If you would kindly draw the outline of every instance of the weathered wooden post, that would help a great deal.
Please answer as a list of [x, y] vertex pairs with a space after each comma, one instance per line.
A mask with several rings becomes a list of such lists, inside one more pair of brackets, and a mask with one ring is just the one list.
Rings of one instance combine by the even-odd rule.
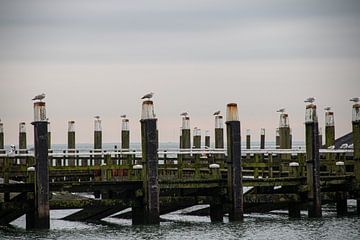
[[308, 213], [309, 217], [321, 217], [322, 215], [321, 205], [320, 186], [320, 167], [319, 148], [318, 125], [318, 119], [316, 111], [316, 105], [311, 103], [306, 106], [305, 122], [306, 134], [306, 142], [307, 176], [307, 182], [309, 190], [308, 193], [309, 204], [308, 209]]
[[[99, 116], [96, 116], [94, 122], [94, 153], [98, 153], [101, 152], [102, 146], [102, 133], [101, 120]], [[100, 165], [101, 157], [99, 156], [95, 156], [94, 159], [94, 165]]]
[[323, 144], [323, 138], [322, 131], [323, 133], [322, 127], [319, 127], [319, 147], [322, 148]]
[[[215, 118], [215, 149], [224, 149], [224, 129], [223, 116], [220, 115], [216, 115]], [[215, 157], [216, 160], [220, 160], [225, 158], [224, 154], [216, 154]]]
[[243, 188], [242, 181], [241, 158], [241, 143], [240, 122], [238, 118], [238, 113], [237, 104], [233, 103], [227, 104], [227, 116], [226, 120], [227, 132], [227, 148], [228, 154], [227, 165], [228, 177], [227, 175], [228, 185], [229, 213], [229, 221], [239, 221], [243, 219]]
[[335, 131], [334, 116], [334, 112], [330, 111], [326, 111], [325, 114], [325, 148], [336, 145], [335, 144]]
[[275, 148], [278, 149], [280, 148], [280, 139], [279, 128], [276, 128], [276, 139], [275, 143], [276, 141]]
[[279, 132], [280, 140], [279, 138], [280, 149], [290, 149], [290, 128], [288, 114], [286, 113], [281, 113], [280, 115], [279, 128]]
[[159, 209], [159, 193], [160, 191], [158, 181], [158, 139], [157, 120], [155, 116], [153, 102], [150, 100], [145, 100], [142, 105], [141, 127], [142, 139], [142, 162], [144, 166], [143, 171], [143, 186], [144, 194], [142, 204], [138, 202], [138, 206], [133, 206], [133, 224], [160, 224]]
[[[22, 154], [27, 153], [27, 138], [26, 127], [26, 123], [24, 122], [20, 122], [19, 125], [19, 153]], [[20, 164], [26, 164], [26, 158], [20, 158]]]
[[[212, 199], [210, 205], [210, 216], [211, 222], [222, 222], [223, 220], [224, 213], [223, 208], [223, 200], [220, 194], [220, 188], [212, 197]], [[211, 174], [214, 179], [221, 179], [220, 169], [220, 165], [218, 164], [210, 164], [209, 166]]]
[[49, 178], [48, 155], [48, 139], [47, 130], [48, 124], [46, 119], [46, 115], [45, 102], [40, 101], [36, 101], [34, 104], [34, 122], [31, 123], [34, 125], [34, 136], [35, 158], [36, 163], [35, 172], [36, 179], [35, 182], [35, 211], [33, 223], [33, 228], [42, 229], [50, 229], [49, 204]]
[[4, 131], [3, 124], [0, 119], [0, 154], [5, 153], [4, 144]]
[[182, 146], [182, 127], [180, 127], [179, 141], [179, 149], [180, 149], [184, 148]]
[[[193, 148], [195, 149], [199, 149], [200, 151], [201, 145], [201, 129], [195, 127], [193, 131]], [[194, 159], [195, 167], [195, 177], [200, 177], [200, 154], [197, 153], [193, 155]]]
[[47, 132], [48, 138], [48, 146], [49, 150], [53, 149], [51, 147], [51, 130], [50, 126], [51, 128], [50, 124], [49, 119], [47, 119], [48, 125], [48, 134]]
[[210, 148], [210, 132], [211, 131], [207, 130], [205, 132], [205, 146], [206, 148]]
[[190, 118], [187, 116], [183, 117], [182, 118], [182, 135], [181, 133], [182, 139], [182, 149], [187, 149], [187, 150], [191, 149], [191, 140], [190, 123]]
[[[347, 214], [347, 193], [342, 191], [338, 191], [337, 193], [336, 191], [336, 206], [337, 214], [338, 216], [342, 216]], [[341, 176], [345, 175], [345, 163], [341, 161], [337, 161], [335, 165], [336, 165], [336, 174]]]
[[[251, 149], [251, 133], [250, 129], [247, 129], [246, 132], [246, 149], [249, 150]], [[247, 155], [246, 153], [246, 158], [249, 159], [250, 159], [250, 153], [248, 153]]]
[[[122, 119], [121, 134], [121, 151], [125, 152], [129, 152], [130, 148], [130, 132], [129, 123], [129, 119], [125, 118]], [[130, 166], [132, 166], [132, 164], [131, 155], [127, 154], [126, 157], [127, 164]]]
[[[76, 137], [75, 130], [75, 121], [68, 121], [68, 132], [67, 137], [68, 142], [67, 143], [68, 153], [75, 153], [76, 146], [75, 135]], [[71, 166], [75, 166], [75, 158], [71, 157], [71, 159], [69, 156], [68, 165]], [[82, 166], [86, 166], [88, 161], [84, 160], [83, 161], [81, 164]]]
[[265, 149], [265, 128], [261, 128], [260, 143], [260, 149]]
[[[289, 203], [288, 208], [289, 217], [292, 218], [298, 218], [300, 217], [300, 213], [301, 207], [300, 203], [296, 202], [291, 202], [293, 203]], [[300, 166], [298, 162], [290, 162], [289, 165], [290, 170], [289, 175], [291, 177], [299, 177], [300, 175]]]
[[[358, 186], [360, 186], [360, 104], [356, 102], [353, 106], [352, 113], [352, 125], [353, 145], [353, 156], [355, 163], [355, 164], [354, 168], [356, 181]], [[360, 199], [357, 199], [357, 211], [359, 215], [360, 213]]]

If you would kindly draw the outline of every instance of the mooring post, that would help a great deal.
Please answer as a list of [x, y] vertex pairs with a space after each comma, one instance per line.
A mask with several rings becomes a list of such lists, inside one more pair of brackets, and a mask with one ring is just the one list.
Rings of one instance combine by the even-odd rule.
[[322, 148], [323, 144], [323, 133], [322, 135], [323, 130], [322, 127], [319, 127], [319, 148]]
[[260, 141], [260, 149], [265, 149], [265, 128], [261, 128]]
[[[287, 113], [282, 113], [280, 114], [279, 127], [279, 134], [280, 138], [279, 139], [280, 149], [290, 149], [290, 131], [289, 118]], [[292, 155], [288, 154], [281, 154], [282, 159], [290, 159]]]
[[228, 151], [227, 165], [228, 177], [227, 175], [228, 185], [229, 213], [229, 221], [239, 221], [243, 219], [243, 188], [242, 181], [241, 158], [241, 141], [240, 122], [238, 118], [238, 113], [237, 104], [233, 103], [227, 104], [227, 116], [226, 120], [227, 132], [227, 153]]
[[[352, 111], [352, 125], [353, 145], [353, 156], [355, 163], [354, 167], [355, 177], [357, 183], [358, 189], [360, 185], [360, 104], [356, 102], [353, 106]], [[358, 196], [357, 203], [357, 213], [360, 214], [360, 196]]]
[[[250, 129], [247, 129], [246, 132], [246, 149], [249, 150], [251, 149], [251, 133]], [[250, 153], [247, 153], [246, 156], [247, 159], [250, 159]]]
[[[342, 216], [347, 214], [347, 192], [342, 191], [338, 191], [337, 193], [336, 191], [336, 206], [337, 214], [338, 216]], [[337, 161], [335, 165], [336, 167], [336, 174], [340, 176], [346, 175], [345, 174], [345, 163], [342, 161]]]
[[[67, 143], [68, 153], [73, 154], [71, 153], [75, 153], [76, 144], [75, 137], [76, 136], [75, 131], [75, 121], [68, 121], [68, 126]], [[68, 165], [71, 166], [75, 166], [75, 157], [68, 157]], [[82, 160], [84, 161], [80, 164], [83, 166], [86, 166], [87, 164], [87, 163], [86, 160]], [[86, 161], [86, 164], [83, 163], [85, 163]]]
[[325, 148], [336, 145], [335, 144], [335, 131], [334, 116], [334, 112], [330, 111], [326, 111], [325, 114]]
[[[121, 135], [121, 151], [124, 152], [129, 152], [130, 146], [130, 132], [129, 123], [129, 119], [125, 118], [123, 120], [122, 118]], [[131, 167], [128, 169], [131, 169], [132, 164], [131, 157], [128, 153], [128, 155], [126, 155], [127, 164]]]
[[[216, 115], [215, 118], [215, 149], [224, 149], [224, 129], [223, 131], [224, 125], [223, 120], [223, 116], [220, 115]], [[224, 154], [216, 154], [215, 157], [216, 160], [224, 160], [225, 157]]]
[[306, 142], [307, 176], [307, 182], [309, 190], [308, 193], [309, 204], [308, 209], [308, 213], [309, 217], [321, 217], [322, 215], [321, 205], [320, 186], [320, 167], [319, 148], [318, 125], [318, 119], [316, 111], [316, 105], [310, 104], [306, 106], [305, 122], [306, 134]]
[[[99, 116], [96, 116], [94, 120], [94, 153], [98, 153], [101, 152], [102, 146], [102, 133], [101, 120]], [[95, 156], [94, 159], [94, 165], [100, 165], [101, 157], [99, 156]]]
[[[26, 123], [24, 122], [20, 122], [19, 125], [19, 152], [20, 154], [24, 154], [27, 153], [27, 140], [26, 127]], [[20, 158], [20, 164], [26, 164], [26, 158]]]
[[160, 191], [158, 181], [158, 139], [157, 120], [155, 116], [153, 102], [150, 100], [145, 100], [142, 105], [141, 127], [142, 143], [142, 152], [143, 174], [144, 178], [143, 183], [144, 194], [143, 198], [143, 206], [133, 206], [133, 224], [160, 224], [159, 209], [159, 193]]
[[205, 146], [206, 148], [210, 148], [210, 132], [211, 131], [207, 130], [205, 132]]
[[35, 183], [35, 202], [34, 221], [33, 228], [42, 229], [50, 229], [49, 204], [49, 177], [48, 154], [48, 139], [47, 130], [48, 124], [46, 119], [46, 115], [45, 102], [37, 101], [39, 102], [34, 102], [34, 122], [31, 124], [34, 125], [34, 136], [35, 158], [36, 163], [35, 170], [35, 174], [36, 178]]
[[[26, 213], [26, 229], [33, 229], [34, 227], [34, 217], [35, 219], [34, 199], [35, 191], [34, 193], [30, 192], [31, 193], [27, 193], [27, 200], [29, 204], [29, 207], [27, 212]], [[33, 166], [29, 166], [29, 164], [28, 163], [27, 174], [27, 183], [30, 183], [35, 184], [35, 167]]]
[[[197, 149], [200, 150], [201, 146], [201, 129], [195, 127], [193, 131], [193, 149]], [[200, 177], [200, 157], [201, 155], [197, 153], [195, 154], [193, 154], [195, 166], [195, 177]]]
[[48, 144], [49, 152], [52, 151], [51, 148], [52, 150], [51, 145], [52, 147], [51, 140], [51, 127], [49, 119], [47, 119], [48, 125], [48, 133], [47, 131], [48, 139]]
[[[190, 118], [187, 116], [183, 117], [182, 118], [182, 148], [187, 150], [187, 151], [191, 149], [191, 140], [190, 123]], [[189, 155], [181, 155], [185, 157], [186, 156], [188, 157]]]
[[1, 118], [0, 121], [0, 154], [1, 154], [5, 153], [4, 144], [4, 132], [3, 123], [1, 122]]
[[275, 148], [278, 149], [280, 148], [280, 139], [279, 128], [276, 128], [276, 137], [275, 141], [276, 139], [275, 143], [276, 141]]
[[[211, 222], [222, 222], [223, 220], [224, 213], [223, 208], [223, 200], [221, 194], [221, 189], [218, 189], [213, 195], [210, 204], [210, 216]], [[220, 165], [215, 163], [209, 165], [210, 171], [213, 178], [216, 179], [221, 180]]]
[[[300, 216], [301, 204], [298, 202], [290, 202], [288, 206], [288, 213], [290, 218], [300, 218]], [[300, 175], [299, 170], [300, 172], [300, 166], [298, 162], [290, 162], [289, 165], [290, 170], [289, 175], [291, 177], [299, 177]]]

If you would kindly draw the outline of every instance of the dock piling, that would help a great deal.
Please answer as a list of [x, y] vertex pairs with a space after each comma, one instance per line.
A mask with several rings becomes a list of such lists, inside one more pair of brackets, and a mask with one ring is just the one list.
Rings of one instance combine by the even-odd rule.
[[265, 149], [265, 128], [261, 128], [260, 141], [260, 149]]
[[[352, 125], [353, 145], [353, 157], [355, 162], [354, 166], [355, 178], [358, 186], [360, 186], [360, 104], [356, 102], [353, 106], [352, 111]], [[360, 216], [360, 196], [358, 196], [357, 203], [357, 212]]]
[[[215, 118], [215, 149], [224, 149], [224, 131], [223, 116], [219, 115], [216, 115]], [[217, 154], [214, 156], [216, 160], [222, 159], [224, 158], [224, 154]]]
[[[101, 120], [99, 116], [96, 116], [94, 120], [94, 153], [101, 152], [102, 146], [102, 133]], [[94, 165], [100, 165], [100, 158], [96, 156], [94, 158]]]
[[4, 131], [3, 124], [0, 119], [0, 154], [5, 153], [4, 144]]
[[321, 205], [320, 186], [320, 169], [319, 146], [318, 119], [316, 111], [316, 105], [310, 104], [306, 106], [305, 122], [306, 134], [306, 139], [307, 179], [307, 183], [309, 188], [308, 195], [309, 202], [308, 211], [309, 217], [321, 217], [322, 215]]
[[[67, 138], [68, 136], [68, 142], [67, 146], [68, 150], [68, 153], [75, 153], [76, 144], [75, 137], [76, 136], [75, 131], [75, 121], [68, 121], [68, 133]], [[71, 157], [69, 157], [68, 160], [68, 166], [75, 166], [75, 158]], [[85, 161], [83, 161], [81, 165], [83, 166]]]
[[240, 122], [238, 118], [238, 113], [237, 104], [233, 103], [227, 104], [227, 116], [226, 120], [227, 132], [227, 146], [228, 156], [227, 160], [228, 172], [228, 187], [229, 211], [229, 221], [241, 221], [243, 218], [244, 209], [243, 211], [243, 186], [242, 181], [241, 158], [241, 141]]
[[[24, 122], [20, 122], [19, 125], [19, 153], [22, 154], [28, 153], [27, 152], [27, 138], [26, 127], [26, 123]], [[24, 158], [20, 158], [20, 164], [26, 164], [26, 159]]]

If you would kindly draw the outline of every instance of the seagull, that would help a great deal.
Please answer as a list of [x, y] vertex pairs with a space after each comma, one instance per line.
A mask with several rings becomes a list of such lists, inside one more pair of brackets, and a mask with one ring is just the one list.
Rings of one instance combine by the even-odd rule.
[[45, 93], [41, 93], [43, 94], [37, 95], [31, 100], [35, 100], [33, 101], [37, 100], [42, 101], [45, 97]]
[[153, 96], [154, 94], [155, 93], [151, 92], [147, 94], [142, 97], [141, 99], [149, 99], [150, 100]]
[[126, 118], [126, 114], [122, 115], [119, 117], [123, 118]]
[[94, 116], [95, 119], [99, 120], [100, 118], [100, 116]]
[[218, 116], [220, 114], [220, 110], [217, 111], [213, 113], [214, 116]]
[[331, 109], [331, 107], [325, 107], [324, 110], [326, 111], [330, 111]]
[[335, 149], [335, 146], [333, 145], [331, 146], [330, 146], [327, 148], [332, 150]]
[[184, 112], [179, 115], [182, 116], [187, 117], [189, 115], [188, 112]]
[[353, 97], [355, 98], [352, 98], [349, 100], [355, 103], [358, 103], [360, 100], [360, 98], [358, 97]]
[[285, 108], [282, 108], [278, 110], [275, 112], [284, 113], [285, 112]]
[[306, 103], [312, 103], [316, 100], [315, 99], [314, 97], [310, 97], [306, 99], [303, 101]]

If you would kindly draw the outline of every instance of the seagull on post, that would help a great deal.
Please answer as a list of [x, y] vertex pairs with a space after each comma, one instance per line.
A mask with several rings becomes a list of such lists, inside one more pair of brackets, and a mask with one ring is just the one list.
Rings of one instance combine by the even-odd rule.
[[150, 100], [153, 96], [154, 94], [155, 93], [151, 92], [147, 94], [142, 97], [141, 99], [147, 99]]
[[180, 116], [187, 117], [189, 115], [188, 112], [184, 112], [180, 114]]
[[123, 118], [126, 118], [126, 114], [122, 115], [119, 117]]
[[99, 117], [98, 115], [93, 117], [98, 120], [100, 119], [100, 116]]
[[315, 100], [315, 98], [314, 97], [310, 97], [308, 99], [307, 97], [304, 101], [305, 103], [309, 103], [312, 104]]
[[325, 107], [324, 110], [328, 112], [329, 111], [331, 110], [331, 107], [327, 106], [329, 107]]
[[221, 111], [219, 110], [213, 113], [214, 116], [218, 116], [219, 115]]
[[358, 103], [360, 100], [360, 98], [358, 97], [353, 97], [355, 98], [352, 98], [349, 100], [355, 103]]
[[45, 93], [41, 93], [43, 94], [37, 95], [31, 100], [36, 101], [37, 100], [42, 101], [45, 97]]
[[285, 108], [282, 108], [276, 111], [276, 112], [280, 113], [284, 113], [285, 112]]

